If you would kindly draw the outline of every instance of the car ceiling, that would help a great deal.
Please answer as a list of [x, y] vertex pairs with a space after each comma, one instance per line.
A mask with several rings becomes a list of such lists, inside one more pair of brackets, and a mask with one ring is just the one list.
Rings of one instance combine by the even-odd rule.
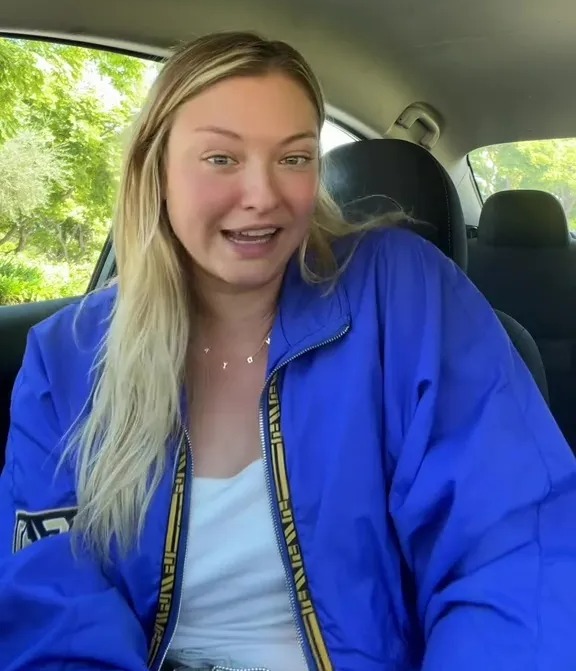
[[0, 5], [0, 31], [45, 34], [132, 48], [159, 54], [175, 43], [213, 30], [250, 29], [291, 42], [305, 54], [321, 77], [330, 105], [378, 134], [388, 134], [402, 111], [413, 102], [425, 102], [436, 111], [442, 127], [441, 151], [447, 155], [461, 156], [474, 147], [520, 139], [576, 136], [576, 87], [569, 85], [574, 67], [574, 47], [576, 35], [576, 4], [571, 0], [435, 0], [202, 0], [4, 0]]

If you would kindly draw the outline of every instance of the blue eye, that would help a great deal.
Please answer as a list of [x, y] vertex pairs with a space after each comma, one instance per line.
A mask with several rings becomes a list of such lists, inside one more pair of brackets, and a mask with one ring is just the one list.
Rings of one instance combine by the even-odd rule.
[[236, 162], [230, 156], [224, 155], [214, 155], [204, 159], [209, 163], [215, 166], [222, 167], [227, 167], [235, 164]]
[[292, 155], [288, 156], [281, 160], [281, 164], [292, 166], [302, 166], [311, 162], [311, 157], [302, 155]]

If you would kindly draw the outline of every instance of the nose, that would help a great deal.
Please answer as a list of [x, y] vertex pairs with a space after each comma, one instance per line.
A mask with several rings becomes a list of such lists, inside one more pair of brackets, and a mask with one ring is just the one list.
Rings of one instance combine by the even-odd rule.
[[246, 166], [244, 173], [243, 194], [243, 207], [258, 214], [264, 214], [273, 210], [277, 207], [281, 199], [278, 181], [278, 176], [274, 172], [273, 167], [263, 163], [255, 164]]

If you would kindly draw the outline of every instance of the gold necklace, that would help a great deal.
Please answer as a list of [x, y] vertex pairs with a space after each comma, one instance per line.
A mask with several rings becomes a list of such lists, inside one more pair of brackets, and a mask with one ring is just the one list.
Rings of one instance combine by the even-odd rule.
[[[255, 359], [260, 353], [265, 346], [269, 346], [271, 341], [271, 329], [263, 340], [256, 352], [250, 356], [246, 357], [245, 361], [248, 364], [253, 364]], [[207, 347], [203, 349], [205, 357], [211, 352], [211, 347]], [[227, 361], [222, 361], [222, 369], [225, 370], [228, 368], [229, 362]]]

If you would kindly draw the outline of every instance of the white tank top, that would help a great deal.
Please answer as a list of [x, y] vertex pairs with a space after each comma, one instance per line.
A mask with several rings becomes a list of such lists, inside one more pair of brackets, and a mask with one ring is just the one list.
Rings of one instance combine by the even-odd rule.
[[265, 669], [269, 671], [304, 671], [306, 667], [293, 618], [283, 565], [277, 543], [268, 498], [262, 460], [257, 460], [231, 479], [194, 478], [192, 482], [191, 507], [180, 616], [167, 658], [189, 669], [207, 669], [220, 666], [229, 669]]

